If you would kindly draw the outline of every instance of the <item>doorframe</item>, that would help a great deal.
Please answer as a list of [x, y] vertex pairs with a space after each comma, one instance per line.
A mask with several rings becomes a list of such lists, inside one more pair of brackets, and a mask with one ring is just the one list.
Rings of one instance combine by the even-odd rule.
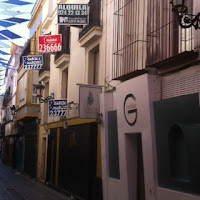
[[[142, 134], [140, 133], [128, 133], [130, 134], [125, 134], [125, 145], [126, 157], [127, 173], [128, 193], [129, 199], [132, 200], [145, 200], [145, 192], [144, 173], [144, 164], [143, 162], [144, 158], [142, 150]], [[140, 169], [140, 176], [138, 176], [139, 174], [139, 167]]]

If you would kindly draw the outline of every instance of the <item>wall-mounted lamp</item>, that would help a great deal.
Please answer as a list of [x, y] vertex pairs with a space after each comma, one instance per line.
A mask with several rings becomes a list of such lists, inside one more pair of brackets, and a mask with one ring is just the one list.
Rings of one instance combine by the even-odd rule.
[[103, 115], [104, 114], [101, 113], [97, 114], [96, 121], [96, 122], [101, 125], [102, 123], [102, 119]]
[[63, 122], [63, 129], [67, 129], [68, 127], [66, 122], [64, 120]]
[[51, 95], [46, 97], [45, 99], [42, 99], [42, 90], [46, 87], [42, 85], [40, 81], [39, 84], [35, 85], [37, 96], [39, 98], [39, 102], [42, 103], [47, 103], [48, 101], [49, 100], [54, 99], [54, 93], [51, 93]]
[[[71, 102], [67, 103], [67, 109], [70, 110], [72, 109], [71, 105], [78, 106], [78, 103], [74, 103], [72, 100]], [[77, 108], [77, 107], [76, 106], [76, 108]]]
[[11, 113], [13, 116], [14, 119], [15, 113], [15, 105], [11, 106], [10, 107]]
[[188, 7], [186, 5], [186, 0], [171, 0], [172, 8], [172, 12], [174, 12], [176, 14], [179, 24], [182, 28], [189, 28], [193, 26], [194, 26], [195, 29], [200, 29], [200, 13], [196, 14], [198, 15], [193, 15], [189, 13], [188, 12]]
[[36, 122], [39, 126], [40, 125], [41, 119], [40, 118], [36, 118]]

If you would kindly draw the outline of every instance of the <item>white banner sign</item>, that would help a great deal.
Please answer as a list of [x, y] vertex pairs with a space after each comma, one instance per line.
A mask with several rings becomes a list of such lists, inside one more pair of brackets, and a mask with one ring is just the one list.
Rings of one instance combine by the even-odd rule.
[[79, 88], [79, 110], [80, 118], [85, 119], [96, 119], [97, 115], [100, 111], [100, 103], [99, 96], [102, 91], [102, 88], [97, 86], [84, 85], [80, 85]]

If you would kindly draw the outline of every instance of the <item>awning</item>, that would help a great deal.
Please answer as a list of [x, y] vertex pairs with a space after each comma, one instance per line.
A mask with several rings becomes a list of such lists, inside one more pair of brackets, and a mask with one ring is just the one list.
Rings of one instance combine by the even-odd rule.
[[12, 66], [8, 66], [8, 62], [9, 62], [11, 56], [10, 53], [11, 53], [10, 49], [12, 44], [23, 47], [25, 43], [29, 38], [29, 31], [27, 26], [31, 17], [30, 13], [31, 13], [33, 7], [36, 1], [37, 0], [0, 0], [0, 96], [1, 98], [5, 91], [5, 84], [4, 86], [5, 78], [5, 74], [7, 69], [12, 69]]

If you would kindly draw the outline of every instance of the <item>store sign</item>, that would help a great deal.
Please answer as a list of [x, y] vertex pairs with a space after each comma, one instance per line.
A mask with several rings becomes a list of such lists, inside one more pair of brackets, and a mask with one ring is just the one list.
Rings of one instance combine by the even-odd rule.
[[67, 112], [67, 101], [66, 99], [64, 100], [49, 100], [48, 102], [48, 106], [49, 116], [51, 117], [55, 117], [66, 116]]
[[79, 109], [80, 118], [85, 119], [96, 119], [98, 114], [99, 114], [100, 110], [100, 103], [99, 96], [102, 91], [102, 88], [97, 86], [81, 85], [79, 87], [79, 105], [80, 111]]
[[29, 70], [38, 69], [42, 69], [43, 63], [43, 56], [23, 56], [23, 63], [24, 69]]
[[63, 25], [69, 24], [67, 25], [83, 25], [88, 24], [88, 5], [86, 4], [58, 4], [57, 10], [58, 16], [58, 24]]
[[124, 102], [124, 116], [126, 121], [130, 126], [134, 126], [137, 120], [137, 108], [136, 99], [134, 95], [133, 94], [130, 94], [126, 95]]
[[49, 53], [58, 52], [62, 50], [62, 38], [60, 33], [59, 35], [55, 35], [43, 36], [39, 36], [38, 41], [38, 47], [39, 47], [38, 51], [42, 53]]

